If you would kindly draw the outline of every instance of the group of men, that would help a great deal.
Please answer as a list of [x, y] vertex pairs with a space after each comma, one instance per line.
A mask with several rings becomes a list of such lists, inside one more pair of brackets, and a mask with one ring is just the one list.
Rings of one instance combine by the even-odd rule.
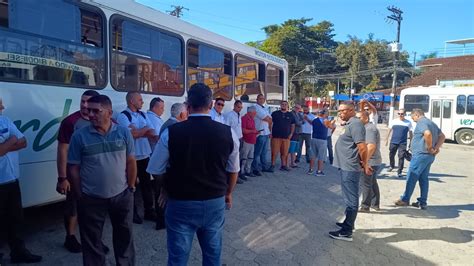
[[[363, 101], [359, 112], [356, 111], [353, 102], [342, 103], [338, 108], [338, 115], [343, 124], [342, 131], [335, 145], [335, 157], [334, 166], [338, 168], [341, 179], [341, 192], [346, 206], [344, 222], [335, 222], [341, 229], [329, 232], [329, 236], [339, 240], [352, 241], [352, 234], [358, 212], [370, 212], [370, 208], [380, 210], [380, 194], [377, 179], [377, 173], [381, 169], [382, 159], [380, 151], [380, 134], [375, 123], [376, 112], [371, 112], [371, 108], [367, 106], [369, 102]], [[391, 122], [389, 126], [390, 130], [387, 139], [387, 145], [392, 132], [390, 151], [390, 171], [395, 168], [394, 161], [395, 150], [399, 152], [398, 176], [402, 176], [403, 162], [405, 158], [408, 135], [411, 140], [411, 150], [413, 154], [407, 176], [405, 190], [401, 198], [395, 201], [395, 206], [409, 206], [410, 198], [418, 181], [420, 186], [420, 197], [411, 205], [423, 209], [427, 209], [428, 181], [429, 169], [445, 139], [444, 135], [436, 124], [425, 117], [423, 109], [412, 109], [411, 117], [417, 124], [412, 134], [411, 122], [405, 119], [405, 112], [402, 108], [398, 113], [398, 118]], [[359, 197], [361, 197], [361, 203], [359, 209]]]
[[[292, 168], [297, 168], [301, 158], [303, 144], [306, 144], [306, 157], [310, 167], [308, 174], [313, 174], [324, 177], [323, 166], [328, 153], [330, 162], [332, 165], [333, 155], [331, 136], [335, 128], [335, 120], [328, 119], [328, 111], [324, 109], [319, 111], [317, 117], [310, 113], [308, 107], [296, 104], [291, 111], [287, 101], [281, 101], [280, 109], [271, 113], [265, 106], [265, 97], [260, 93], [257, 97], [257, 104], [248, 107], [245, 115], [241, 116], [242, 104], [240, 100], [235, 101], [233, 110], [223, 114], [222, 111], [226, 101], [221, 98], [217, 98], [211, 112], [211, 118], [215, 121], [225, 124], [231, 127], [240, 140], [240, 153], [241, 169], [237, 183], [242, 183], [250, 177], [261, 176], [263, 172], [274, 173], [278, 155], [280, 159], [280, 171], [288, 171]], [[316, 159], [318, 167], [316, 172], [312, 169]], [[271, 156], [269, 161], [267, 154], [269, 148]]]
[[[381, 165], [380, 135], [368, 111], [356, 111], [353, 103], [344, 103], [339, 106], [338, 115], [343, 122], [342, 133], [335, 146], [333, 162], [331, 136], [336, 124], [325, 109], [317, 111], [317, 117], [311, 114], [306, 106], [295, 105], [291, 112], [287, 101], [282, 101], [279, 110], [270, 114], [265, 105], [264, 95], [258, 95], [256, 105], [249, 106], [245, 115], [241, 115], [242, 101], [235, 101], [233, 111], [223, 114], [225, 99], [217, 98], [212, 106], [212, 89], [198, 82], [189, 89], [187, 103], [175, 103], [171, 108], [171, 118], [163, 123], [164, 101], [158, 97], [151, 100], [148, 112], [142, 113], [143, 99], [139, 92], [129, 92], [126, 96], [127, 108], [112, 119], [112, 101], [107, 97], [89, 89], [81, 96], [80, 109], [63, 120], [59, 129], [57, 158], [58, 180], [56, 190], [66, 195], [65, 216], [66, 239], [64, 245], [71, 252], [82, 252], [84, 265], [105, 265], [105, 256], [109, 249], [102, 241], [103, 227], [108, 214], [113, 228], [113, 246], [116, 263], [122, 265], [135, 265], [132, 223], [143, 224], [143, 219], [155, 221], [157, 230], [167, 228], [168, 265], [183, 265], [187, 263], [195, 233], [200, 241], [204, 265], [220, 265], [224, 210], [232, 208], [232, 194], [235, 184], [276, 169], [276, 157], [280, 155], [280, 171], [287, 171], [298, 166], [304, 142], [310, 175], [324, 176], [323, 168], [329, 148], [329, 162], [340, 170], [342, 194], [346, 205], [344, 222], [336, 223], [342, 229], [328, 233], [333, 238], [351, 241], [357, 212], [378, 209], [380, 202], [376, 174]], [[42, 257], [29, 253], [18, 234], [22, 216], [20, 191], [18, 180], [18, 150], [26, 147], [26, 140], [9, 119], [0, 114], [0, 155], [1, 165], [0, 188], [0, 213], [7, 229], [12, 262], [39, 262]], [[422, 110], [414, 109], [411, 116], [418, 124], [414, 131], [412, 146], [413, 158], [408, 172], [406, 190], [396, 206], [407, 206], [416, 183], [420, 181], [421, 195], [413, 206], [426, 208], [429, 168], [445, 137], [434, 123], [425, 118]], [[392, 123], [393, 138], [401, 145], [399, 131], [408, 132], [405, 128], [398, 128]], [[359, 181], [362, 177], [362, 202], [359, 210]], [[79, 223], [81, 243], [74, 236]], [[271, 144], [271, 162], [266, 158]], [[4, 109], [0, 99], [0, 112]], [[143, 213], [139, 204], [143, 200]]]

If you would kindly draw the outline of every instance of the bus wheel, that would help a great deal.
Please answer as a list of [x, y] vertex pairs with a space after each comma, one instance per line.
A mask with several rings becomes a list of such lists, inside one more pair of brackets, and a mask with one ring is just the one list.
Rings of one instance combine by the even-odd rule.
[[457, 143], [465, 145], [469, 145], [474, 146], [474, 130], [470, 129], [461, 129], [456, 133], [455, 138]]

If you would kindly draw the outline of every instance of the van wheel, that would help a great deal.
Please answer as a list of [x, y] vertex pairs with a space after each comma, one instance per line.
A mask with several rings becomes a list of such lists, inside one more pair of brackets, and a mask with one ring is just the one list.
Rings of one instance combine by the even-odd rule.
[[474, 146], [474, 130], [470, 129], [462, 129], [458, 131], [455, 136], [456, 142], [460, 144]]

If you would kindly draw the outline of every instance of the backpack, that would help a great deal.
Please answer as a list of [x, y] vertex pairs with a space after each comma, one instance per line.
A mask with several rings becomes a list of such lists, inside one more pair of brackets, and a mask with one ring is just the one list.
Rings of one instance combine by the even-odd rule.
[[[132, 117], [130, 112], [126, 110], [125, 110], [120, 113], [124, 114], [128, 119], [130, 123], [132, 121]], [[138, 111], [142, 117], [146, 120], [146, 116], [145, 115], [142, 111]]]

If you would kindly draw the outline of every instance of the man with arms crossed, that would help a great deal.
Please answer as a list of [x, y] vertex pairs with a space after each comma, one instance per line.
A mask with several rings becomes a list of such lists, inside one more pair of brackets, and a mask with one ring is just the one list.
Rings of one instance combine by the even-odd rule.
[[342, 228], [337, 231], [329, 232], [329, 236], [335, 239], [347, 241], [352, 241], [352, 233], [357, 215], [359, 202], [359, 180], [362, 169], [368, 175], [372, 175], [372, 170], [368, 163], [367, 148], [365, 141], [365, 128], [361, 121], [355, 117], [355, 108], [353, 103], [349, 102], [345, 102], [338, 107], [338, 114], [340, 119], [345, 122], [344, 128], [342, 133], [338, 139], [335, 146], [335, 155], [334, 166], [339, 169], [339, 173], [341, 177], [341, 185], [342, 195], [346, 206], [345, 215], [345, 220], [341, 223], [335, 223]]
[[424, 111], [420, 109], [412, 109], [411, 117], [417, 124], [414, 131], [412, 146], [412, 150], [413, 156], [408, 170], [406, 182], [406, 187], [404, 192], [400, 199], [395, 202], [395, 206], [406, 206], [410, 203], [410, 198], [418, 180], [420, 189], [420, 196], [412, 206], [427, 209], [427, 202], [429, 185], [429, 181], [428, 177], [431, 166], [435, 159], [435, 157], [438, 153], [441, 146], [445, 140], [445, 136], [434, 122], [424, 116]]
[[272, 125], [272, 118], [269, 113], [267, 109], [264, 105], [265, 101], [265, 98], [263, 94], [259, 94], [257, 97], [257, 104], [255, 105], [257, 113], [255, 119], [255, 125], [260, 134], [257, 138], [257, 141], [254, 147], [254, 159], [252, 165], [253, 173], [258, 176], [261, 176], [261, 171], [269, 171], [269, 163], [267, 154], [269, 147], [270, 138]]
[[188, 100], [190, 116], [186, 121], [172, 125], [166, 130], [162, 134], [156, 150], [160, 155], [150, 162], [149, 172], [155, 175], [164, 175], [164, 187], [168, 197], [165, 215], [166, 219], [168, 258], [168, 265], [183, 265], [187, 264], [193, 241], [194, 235], [197, 235], [203, 254], [202, 265], [221, 265], [222, 235], [224, 223], [224, 209], [232, 207], [232, 192], [237, 180], [239, 170], [239, 141], [232, 129], [228, 126], [212, 120], [209, 114], [209, 110], [212, 103], [212, 90], [203, 83], [195, 83], [188, 92]]
[[[4, 105], [0, 97], [0, 237], [6, 235], [10, 251], [11, 263], [37, 263], [43, 260], [41, 256], [32, 254], [25, 246], [24, 242], [21, 238], [23, 218], [23, 209], [21, 199], [21, 192], [18, 178], [20, 174], [19, 167], [19, 160], [18, 151], [27, 147], [26, 139], [9, 118], [3, 115]], [[3, 254], [0, 253], [0, 266], [2, 263]], [[0, 239], [1, 245], [4, 239]]]
[[[126, 96], [127, 108], [118, 115], [117, 120], [118, 124], [129, 129], [134, 139], [135, 154], [137, 167], [138, 180], [143, 201], [144, 211], [144, 217], [146, 220], [155, 221], [157, 216], [154, 208], [155, 194], [155, 187], [150, 175], [146, 171], [149, 159], [152, 152], [149, 140], [158, 138], [149, 120], [144, 113], [140, 110], [144, 104], [141, 94], [137, 92], [128, 92]], [[133, 219], [134, 223], [140, 224], [143, 223], [142, 217], [138, 212], [138, 205], [139, 199], [137, 199], [140, 193], [136, 193], [134, 203], [134, 215]]]
[[105, 254], [102, 242], [102, 233], [107, 214], [109, 215], [113, 230], [113, 243], [116, 265], [134, 265], [135, 259], [132, 230], [133, 198], [137, 173], [132, 134], [127, 128], [112, 123], [112, 103], [106, 95], [93, 96], [88, 101], [88, 111], [91, 125], [77, 130], [73, 133], [68, 152], [68, 169], [71, 186], [78, 201], [78, 218], [82, 245], [84, 265], [105, 265]]

